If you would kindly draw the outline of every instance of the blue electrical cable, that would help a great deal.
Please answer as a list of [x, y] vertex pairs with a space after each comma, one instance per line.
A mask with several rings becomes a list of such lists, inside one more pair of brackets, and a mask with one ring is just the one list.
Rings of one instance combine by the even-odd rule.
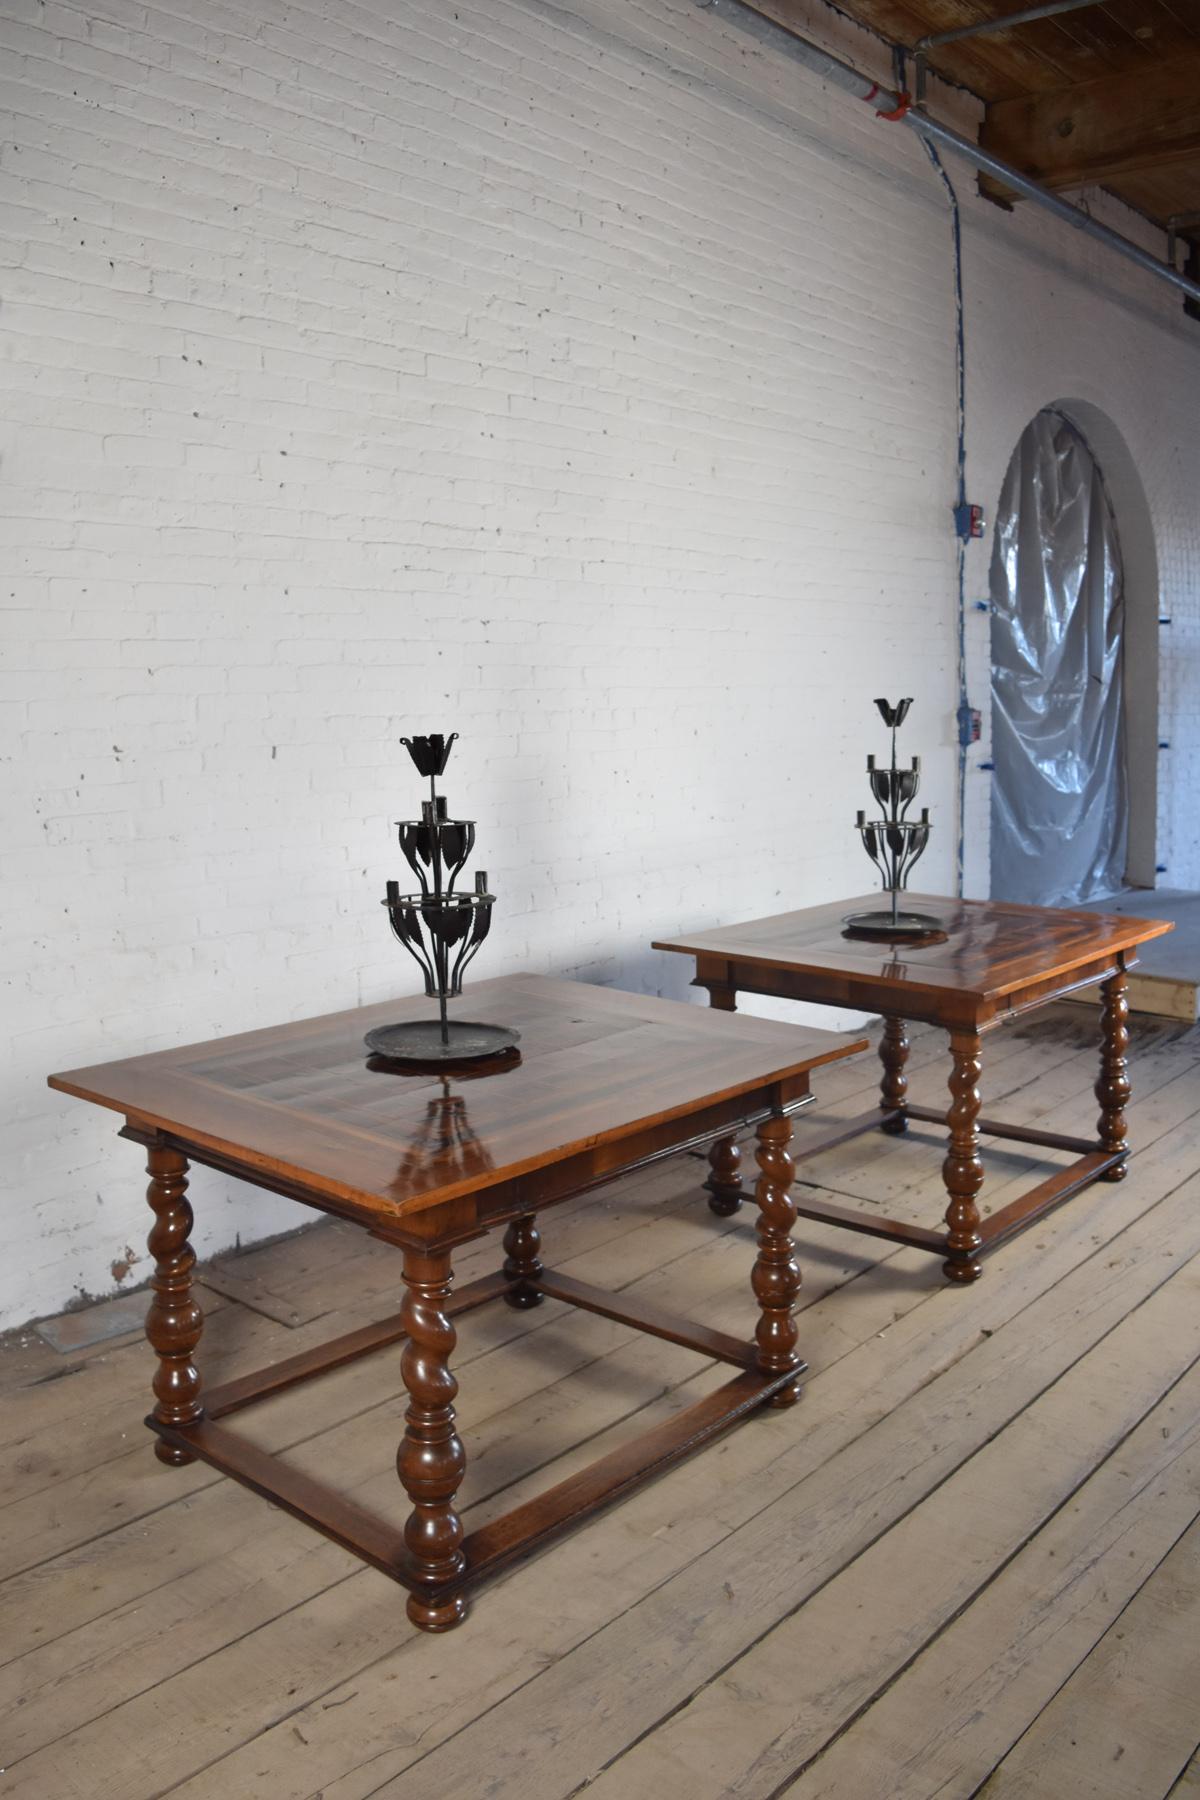
[[[956, 320], [956, 416], [957, 507], [966, 507], [966, 462], [965, 343], [961, 217], [958, 195], [932, 142], [922, 136], [922, 144], [947, 193], [951, 209]], [[957, 801], [956, 888], [959, 898], [963, 896], [965, 849], [965, 807], [969, 705], [967, 692], [966, 645], [965, 539], [959, 532], [956, 536], [957, 552], [957, 666], [958, 706], [956, 712], [959, 734]], [[898, 46], [892, 55], [897, 89], [907, 98], [904, 52]]]
[[[966, 478], [965, 344], [961, 220], [958, 196], [934, 145], [922, 138], [923, 145], [948, 194], [952, 214], [956, 321], [957, 496], [959, 507], [966, 505]], [[965, 721], [968, 717], [965, 616], [966, 610], [965, 575], [965, 538], [957, 535], [957, 654], [959, 745], [958, 769], [956, 866], [957, 893], [961, 898], [964, 889], [965, 809], [967, 754]]]

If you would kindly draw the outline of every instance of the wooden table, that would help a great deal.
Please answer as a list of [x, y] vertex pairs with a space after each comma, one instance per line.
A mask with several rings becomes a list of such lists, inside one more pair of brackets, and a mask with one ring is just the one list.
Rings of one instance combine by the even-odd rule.
[[[464, 1617], [466, 1590], [596, 1508], [688, 1454], [762, 1404], [791, 1404], [803, 1369], [792, 1310], [801, 1279], [791, 1251], [791, 1113], [809, 1099], [809, 1071], [867, 1047], [858, 1040], [547, 978], [523, 976], [478, 983], [451, 1011], [521, 1031], [519, 1057], [503, 1065], [477, 1065], [474, 1075], [401, 1074], [365, 1056], [363, 1034], [373, 1027], [430, 1013], [427, 999], [394, 1002], [52, 1076], [49, 1085], [126, 1115], [120, 1135], [147, 1147], [154, 1267], [146, 1333], [158, 1360], [150, 1425], [160, 1461], [178, 1466], [199, 1458], [270, 1498], [409, 1588], [408, 1615], [424, 1631], [448, 1630]], [[732, 1365], [738, 1373], [723, 1387], [535, 1499], [465, 1536], [454, 1505], [467, 1460], [455, 1426], [454, 1315], [499, 1297], [518, 1308], [538, 1306], [546, 1294]], [[348, 1221], [401, 1248], [405, 1299], [399, 1314], [204, 1393], [193, 1359], [203, 1326], [193, 1287], [192, 1210], [186, 1197], [189, 1158]], [[755, 1337], [749, 1342], [543, 1268], [535, 1214], [583, 1190], [747, 1123], [757, 1127], [759, 1242], [751, 1280], [759, 1311]], [[413, 1509], [402, 1532], [260, 1449], [219, 1421], [310, 1377], [402, 1340], [401, 1373], [410, 1398], [397, 1468]], [[504, 1266], [454, 1292], [454, 1249], [504, 1224]]]
[[[979, 1257], [1097, 1179], [1120, 1180], [1126, 1174], [1127, 1033], [1127, 968], [1137, 965], [1136, 946], [1173, 928], [1167, 921], [928, 896], [906, 896], [912, 907], [942, 920], [945, 940], [922, 945], [863, 942], [844, 935], [843, 916], [879, 905], [878, 893], [656, 943], [654, 947], [695, 957], [695, 985], [707, 989], [712, 1007], [733, 1012], [739, 990], [883, 1014], [881, 1105], [803, 1147], [802, 1161], [875, 1128], [902, 1137], [910, 1120], [943, 1122], [951, 1138], [942, 1173], [949, 1198], [944, 1231], [922, 1228], [802, 1196], [797, 1213], [942, 1255], [947, 1279], [964, 1284], [979, 1278]], [[1102, 983], [1100, 1076], [1094, 1089], [1101, 1108], [1095, 1141], [980, 1118], [981, 1037], [1003, 1022], [1096, 982]], [[985, 1220], [975, 1204], [985, 1175], [979, 1147], [981, 1134], [1077, 1153], [1076, 1160]], [[950, 1107], [946, 1113], [909, 1103], [904, 1068], [909, 1049], [906, 1020], [942, 1026], [951, 1038]], [[709, 1204], [720, 1214], [734, 1213], [742, 1200], [737, 1145], [729, 1136], [716, 1141], [710, 1154]]]

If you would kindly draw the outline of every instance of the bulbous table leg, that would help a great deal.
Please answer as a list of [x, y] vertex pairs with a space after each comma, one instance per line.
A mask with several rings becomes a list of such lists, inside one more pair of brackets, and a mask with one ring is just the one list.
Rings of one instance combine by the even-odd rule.
[[454, 1402], [459, 1386], [448, 1365], [456, 1342], [456, 1331], [444, 1308], [452, 1288], [451, 1258], [448, 1252], [404, 1249], [403, 1279], [407, 1287], [400, 1315], [407, 1334], [400, 1367], [409, 1397], [405, 1431], [396, 1460], [399, 1477], [413, 1507], [403, 1532], [414, 1586], [407, 1603], [408, 1618], [421, 1629], [432, 1633], [451, 1629], [463, 1619], [467, 1610], [462, 1594], [437, 1598], [437, 1590], [462, 1573], [466, 1563], [462, 1549], [463, 1527], [453, 1504], [465, 1469], [465, 1451], [457, 1432]]
[[[1101, 1018], [1102, 1040], [1100, 1075], [1095, 1086], [1095, 1093], [1101, 1107], [1097, 1130], [1100, 1140], [1107, 1151], [1125, 1151], [1127, 1131], [1125, 1113], [1131, 1094], [1126, 1056], [1129, 1044], [1127, 987], [1129, 978], [1123, 969], [1101, 985]], [[1105, 1173], [1102, 1179], [1113, 1183], [1124, 1179], [1128, 1170], [1127, 1161], [1123, 1160]]]
[[899, 1017], [885, 1016], [878, 1051], [882, 1066], [881, 1106], [886, 1113], [880, 1128], [889, 1135], [903, 1135], [907, 1130], [907, 1121], [904, 1111], [908, 1085], [904, 1071], [910, 1049], [905, 1021]]
[[979, 1149], [978, 1117], [982, 1103], [978, 1085], [982, 1070], [979, 1033], [953, 1030], [950, 1035], [953, 1064], [949, 1080], [952, 1102], [946, 1117], [951, 1139], [943, 1167], [944, 1182], [950, 1197], [946, 1215], [948, 1260], [942, 1265], [949, 1281], [963, 1285], [977, 1280], [982, 1272], [977, 1254], [982, 1242], [976, 1198], [985, 1177]]
[[[775, 1114], [758, 1124], [756, 1158], [760, 1172], [756, 1187], [758, 1252], [751, 1283], [761, 1311], [756, 1330], [758, 1368], [773, 1374], [804, 1366], [796, 1351], [798, 1331], [792, 1309], [801, 1288], [801, 1273], [794, 1257], [790, 1234], [798, 1217], [790, 1195], [795, 1166], [788, 1150], [792, 1129], [790, 1118]], [[777, 1407], [793, 1405], [801, 1393], [798, 1382], [776, 1393], [770, 1404]]]
[[[154, 1293], [145, 1320], [145, 1334], [159, 1361], [152, 1385], [155, 1398], [153, 1416], [167, 1426], [184, 1426], [202, 1418], [201, 1379], [192, 1359], [203, 1330], [203, 1315], [192, 1291], [192, 1273], [197, 1259], [189, 1241], [194, 1217], [186, 1196], [188, 1161], [181, 1152], [163, 1145], [152, 1145], [148, 1151], [147, 1173], [151, 1176], [146, 1196], [156, 1218], [148, 1236], [148, 1247], [155, 1264], [150, 1285]], [[155, 1453], [160, 1462], [181, 1467], [196, 1460], [189, 1451], [156, 1438]]]
[[[709, 1196], [709, 1208], [718, 1217], [730, 1217], [738, 1212], [746, 1195], [740, 1171], [741, 1152], [733, 1136], [718, 1138], [710, 1148], [708, 1158], [710, 1174], [704, 1186]], [[736, 990], [726, 983], [705, 982], [711, 1008], [736, 1013]]]
[[710, 1176], [704, 1185], [709, 1197], [708, 1202], [710, 1210], [719, 1217], [728, 1217], [737, 1213], [743, 1203], [744, 1187], [740, 1170], [742, 1158], [740, 1149], [734, 1137], [729, 1136], [716, 1139], [708, 1154]]
[[505, 1232], [503, 1245], [506, 1255], [502, 1271], [513, 1284], [504, 1295], [507, 1304], [518, 1309], [530, 1309], [543, 1303], [545, 1295], [532, 1284], [542, 1272], [543, 1266], [539, 1255], [541, 1240], [533, 1214], [525, 1214], [511, 1220]]

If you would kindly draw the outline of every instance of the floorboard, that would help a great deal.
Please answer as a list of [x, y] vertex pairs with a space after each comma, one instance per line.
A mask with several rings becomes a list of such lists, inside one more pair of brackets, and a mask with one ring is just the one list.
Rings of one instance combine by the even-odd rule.
[[[1047, 1793], [1085, 1793], [1099, 1800], [1155, 1800], [1175, 1789], [1181, 1762], [1190, 1758], [1200, 1707], [1200, 1522], [1195, 1519], [1117, 1616], [1091, 1652], [979, 1791], [984, 1800], [1036, 1800]], [[1194, 1513], [1197, 1489], [1194, 1476], [1190, 1493]]]
[[1200, 1747], [1199, 1745], [1171, 1788], [1168, 1800], [1194, 1800], [1195, 1795], [1200, 1795]]
[[[460, 1800], [674, 1799], [1000, 1800], [1200, 1794], [1200, 1028], [1134, 1021], [1131, 1169], [1125, 1183], [1093, 1187], [990, 1257], [977, 1287], [947, 1289], [932, 1257], [805, 1220], [794, 1234], [805, 1275], [799, 1345], [812, 1369], [801, 1406], [757, 1418], [480, 1593], [466, 1627], [442, 1640], [413, 1633], [392, 1582], [208, 1468], [162, 1469], [143, 1430], [149, 1355], [135, 1336], [61, 1355], [30, 1331], [0, 1345], [0, 1750], [6, 1794], [57, 1799]], [[462, 1498], [469, 1531], [692, 1404], [729, 1377], [726, 1366], [551, 1300], [528, 1314], [493, 1305], [459, 1320], [462, 1423], [470, 1460]], [[742, 1336], [752, 1323], [753, 1208], [717, 1221], [699, 1189], [704, 1165], [688, 1155], [553, 1211], [542, 1220], [546, 1259], [571, 1276]], [[214, 1382], [284, 1358], [396, 1310], [396, 1253], [333, 1221], [205, 1267], [203, 1367]], [[405, 1511], [392, 1467], [402, 1402], [391, 1348], [236, 1415], [234, 1428], [398, 1522]], [[992, 1116], [1087, 1136], [1094, 1127], [1095, 1019], [1064, 1007], [989, 1038], [983, 1086]], [[801, 1166], [801, 1179], [823, 1196], [932, 1226], [941, 1218], [942, 1135], [924, 1124], [903, 1144], [872, 1134]], [[879, 1067], [870, 1055], [822, 1072], [796, 1141], [871, 1104]], [[984, 1205], [997, 1209], [1055, 1164], [991, 1142]], [[918, 1029], [907, 1070], [914, 1100], [944, 1103], [945, 1039]], [[462, 1281], [496, 1264], [492, 1239], [463, 1252]]]

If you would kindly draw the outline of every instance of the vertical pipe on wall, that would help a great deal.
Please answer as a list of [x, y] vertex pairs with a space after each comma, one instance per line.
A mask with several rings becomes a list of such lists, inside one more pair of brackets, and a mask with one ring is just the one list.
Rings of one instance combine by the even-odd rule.
[[[965, 331], [961, 220], [958, 196], [934, 146], [926, 141], [923, 146], [948, 195], [952, 219], [956, 356], [956, 503], [960, 508], [966, 505]], [[965, 559], [966, 541], [961, 532], [956, 532], [956, 584], [957, 718], [961, 721], [969, 704], [967, 688]], [[956, 892], [960, 897], [964, 894], [967, 746], [960, 728], [958, 747], [955, 866]]]

